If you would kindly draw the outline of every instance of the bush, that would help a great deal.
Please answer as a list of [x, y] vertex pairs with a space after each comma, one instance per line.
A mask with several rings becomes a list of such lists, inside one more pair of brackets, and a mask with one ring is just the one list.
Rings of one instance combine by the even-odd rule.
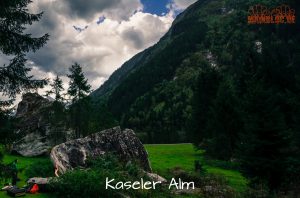
[[142, 178], [149, 180], [145, 175], [143, 171], [134, 163], [130, 163], [124, 164], [120, 163], [117, 158], [111, 155], [106, 155], [96, 159], [88, 160], [88, 164], [89, 168], [84, 170], [76, 169], [72, 171], [68, 172], [60, 177], [51, 181], [51, 189], [55, 193], [57, 197], [71, 198], [83, 197], [87, 198], [104, 197], [110, 197], [110, 198], [126, 196], [143, 198], [144, 197], [171, 197], [169, 192], [165, 191], [162, 189], [157, 189], [152, 191], [139, 189], [140, 190], [125, 190], [105, 189], [106, 178], [113, 179], [116, 181], [138, 181]]
[[7, 165], [3, 164], [3, 162], [2, 161], [4, 156], [1, 150], [1, 147], [0, 149], [0, 182], [7, 182], [11, 177], [11, 168]]
[[52, 164], [50, 160], [46, 160], [48, 161], [42, 161], [36, 162], [32, 164], [25, 170], [25, 174], [28, 178], [35, 177], [53, 177], [54, 175], [54, 169]]
[[270, 192], [268, 186], [266, 184], [262, 183], [254, 185], [252, 188], [249, 188], [244, 192], [243, 197], [248, 198], [274, 198], [278, 196], [271, 196], [269, 192]]
[[2, 149], [0, 147], [0, 162], [2, 162], [4, 156], [3, 153]]

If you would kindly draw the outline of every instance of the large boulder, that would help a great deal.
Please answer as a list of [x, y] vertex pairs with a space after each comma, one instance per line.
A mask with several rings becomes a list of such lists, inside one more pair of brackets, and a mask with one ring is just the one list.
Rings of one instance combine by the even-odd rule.
[[42, 155], [46, 153], [49, 153], [52, 147], [57, 144], [65, 141], [64, 135], [66, 130], [64, 127], [60, 128], [55, 127], [55, 131], [56, 135], [53, 135], [54, 129], [51, 125], [49, 119], [51, 115], [51, 108], [53, 101], [49, 99], [43, 97], [36, 93], [27, 93], [22, 96], [22, 101], [18, 105], [15, 117], [16, 117], [18, 121], [16, 134], [18, 138], [13, 144], [12, 148], [12, 152], [18, 153], [24, 156], [30, 157]]
[[53, 163], [58, 169], [61, 174], [65, 173], [66, 171], [74, 169], [76, 167], [86, 167], [86, 160], [89, 158], [95, 158], [102, 155], [106, 153], [112, 153], [117, 155], [121, 160], [125, 162], [134, 161], [138, 162], [145, 171], [151, 172], [151, 167], [148, 159], [148, 155], [143, 145], [140, 141], [135, 134], [133, 130], [127, 129], [122, 131], [120, 127], [116, 127], [111, 129], [106, 130], [87, 136], [87, 137], [69, 141], [56, 146], [52, 150], [50, 155]]

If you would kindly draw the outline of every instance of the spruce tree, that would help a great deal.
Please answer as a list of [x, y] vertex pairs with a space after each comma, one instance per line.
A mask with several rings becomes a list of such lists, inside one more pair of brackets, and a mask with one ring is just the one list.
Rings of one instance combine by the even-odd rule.
[[55, 101], [59, 102], [63, 100], [63, 98], [61, 92], [64, 91], [63, 84], [62, 80], [60, 79], [58, 75], [56, 77], [50, 85], [51, 86], [51, 90], [47, 91], [46, 94], [48, 96], [52, 94], [56, 95], [55, 96], [54, 98], [55, 100]]
[[257, 80], [249, 82], [248, 86], [249, 90], [244, 99], [245, 115], [242, 116], [244, 120], [244, 133], [240, 133], [241, 140], [238, 157], [241, 163], [241, 168], [243, 173], [250, 178], [251, 178], [253, 183], [261, 182], [267, 184], [271, 190], [278, 190], [286, 179], [287, 174], [292, 165], [288, 162], [292, 154], [289, 150], [289, 137], [290, 129], [288, 128], [285, 116], [283, 99], [285, 100], [280, 93], [271, 88], [266, 87], [261, 81]]
[[59, 140], [64, 139], [64, 135], [62, 132], [66, 122], [65, 123], [66, 118], [65, 113], [65, 108], [64, 99], [62, 96], [62, 91], [64, 91], [63, 85], [63, 81], [59, 78], [58, 74], [56, 77], [50, 85], [52, 89], [46, 92], [46, 96], [48, 96], [52, 94], [54, 94], [55, 101], [52, 104], [49, 109], [51, 113], [49, 119], [50, 124], [51, 122], [51, 135], [56, 144], [57, 144]]
[[68, 93], [72, 98], [72, 103], [76, 103], [75, 102], [84, 98], [91, 92], [91, 87], [88, 83], [87, 79], [86, 79], [82, 70], [82, 67], [77, 63], [75, 63], [75, 64], [70, 67], [72, 68], [69, 68], [70, 73], [68, 76], [70, 79]]
[[82, 68], [78, 63], [74, 63], [76, 64], [72, 65], [70, 69], [69, 68], [70, 73], [68, 76], [70, 80], [69, 85], [68, 93], [71, 97], [72, 98], [72, 102], [70, 108], [70, 122], [71, 126], [75, 129], [75, 134], [76, 138], [78, 138], [83, 135], [86, 135], [86, 131], [83, 130], [87, 130], [88, 121], [89, 115], [89, 99], [88, 95], [91, 91], [91, 87], [88, 83], [87, 79], [86, 79], [82, 70]]
[[10, 105], [17, 94], [23, 91], [26, 91], [43, 87], [48, 82], [45, 80], [34, 80], [32, 76], [28, 75], [28, 73], [31, 69], [25, 66], [26, 62], [25, 53], [32, 51], [34, 52], [43, 46], [49, 38], [48, 33], [38, 38], [34, 38], [29, 34], [25, 34], [23, 33], [27, 26], [38, 20], [42, 17], [42, 13], [34, 14], [29, 13], [27, 7], [31, 0], [0, 0], [0, 49], [3, 54], [9, 56], [14, 56], [8, 65], [0, 66], [0, 93], [5, 96], [9, 97], [12, 100], [6, 101], [0, 101], [0, 107]]
[[236, 93], [236, 89], [233, 78], [227, 76], [220, 84], [217, 92], [216, 97], [213, 101], [206, 116], [207, 118], [207, 123], [204, 134], [206, 134], [205, 141], [205, 148], [208, 154], [213, 157], [223, 160], [229, 160], [233, 157], [239, 141], [239, 134], [243, 126], [242, 121], [240, 118], [240, 107], [238, 98]]

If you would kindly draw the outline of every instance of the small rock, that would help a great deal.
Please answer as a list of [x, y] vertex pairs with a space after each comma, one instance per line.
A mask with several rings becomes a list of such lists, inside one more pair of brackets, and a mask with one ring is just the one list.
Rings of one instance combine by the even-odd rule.
[[157, 174], [153, 173], [151, 173], [147, 172], [146, 175], [153, 181], [158, 182], [165, 183], [168, 181], [166, 179]]
[[48, 184], [51, 178], [44, 178], [38, 177], [35, 177], [28, 179], [27, 183], [30, 184], [35, 184], [44, 185]]

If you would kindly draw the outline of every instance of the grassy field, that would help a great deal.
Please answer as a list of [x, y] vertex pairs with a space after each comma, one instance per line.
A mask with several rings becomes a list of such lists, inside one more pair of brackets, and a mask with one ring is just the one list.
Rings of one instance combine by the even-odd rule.
[[192, 144], [173, 144], [175, 145], [169, 144], [171, 145], [145, 145], [147, 151], [148, 151], [151, 164], [153, 171], [158, 173], [163, 176], [168, 177], [168, 170], [176, 167], [180, 167], [187, 171], [194, 171], [194, 161], [199, 160], [205, 170], [209, 173], [224, 176], [228, 182], [229, 185], [238, 191], [241, 192], [245, 190], [247, 186], [247, 181], [238, 171], [230, 169], [226, 169], [220, 166], [221, 162], [220, 161], [208, 160], [204, 158], [204, 151], [195, 151]]
[[[25, 174], [25, 170], [32, 164], [37, 162], [48, 161], [49, 161], [50, 164], [50, 160], [48, 158], [44, 157], [30, 158], [18, 156], [9, 155], [5, 155], [3, 161], [5, 164], [9, 164], [10, 163], [16, 159], [18, 159], [19, 163], [18, 164], [19, 173], [18, 175], [21, 180], [22, 181], [18, 182], [18, 186], [21, 187], [25, 185], [26, 181], [27, 178]], [[51, 198], [51, 196], [46, 194], [37, 194], [33, 195], [29, 194], [26, 194], [26, 197], [43, 198]], [[0, 198], [5, 198], [10, 197], [6, 195], [6, 192], [1, 191], [0, 194]], [[0, 185], [3, 186], [3, 184]], [[11, 182], [10, 180], [9, 182]]]
[[[176, 167], [180, 167], [187, 171], [193, 171], [194, 167], [194, 161], [199, 160], [205, 170], [209, 173], [220, 175], [224, 176], [228, 181], [229, 185], [238, 191], [243, 191], [247, 185], [247, 181], [238, 171], [230, 169], [223, 168], [218, 164], [222, 164], [219, 162], [205, 159], [202, 151], [195, 151], [191, 144], [176, 144], [172, 145], [145, 145], [147, 151], [148, 151], [151, 164], [153, 171], [169, 179], [168, 170]], [[26, 179], [25, 170], [32, 164], [38, 162], [49, 161], [50, 164], [49, 159], [45, 157], [31, 158], [20, 157], [20, 156], [5, 155], [3, 160], [5, 164], [7, 164], [18, 158], [19, 162], [18, 167], [20, 171], [19, 176], [21, 180], [18, 184], [21, 188], [25, 183]], [[47, 194], [41, 194], [31, 195], [27, 194], [26, 197], [39, 198], [51, 198], [51, 196]], [[8, 197], [5, 192], [0, 192], [0, 198], [6, 198]]]

